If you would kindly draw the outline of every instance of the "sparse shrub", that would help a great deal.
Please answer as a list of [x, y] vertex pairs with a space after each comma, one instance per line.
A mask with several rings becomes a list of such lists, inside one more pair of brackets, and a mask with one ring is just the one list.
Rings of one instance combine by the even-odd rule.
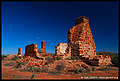
[[19, 68], [21, 66], [22, 62], [18, 62], [20, 63], [17, 63], [16, 68]]
[[75, 69], [77, 70], [74, 70], [74, 73], [79, 73], [79, 69]]
[[86, 73], [90, 73], [90, 69], [88, 69], [87, 68]]
[[116, 66], [120, 66], [119, 63], [119, 58], [117, 54], [115, 54], [111, 56], [111, 62]]
[[82, 66], [79, 70], [79, 72], [82, 72], [80, 73], [84, 72], [84, 68]]
[[61, 60], [61, 57], [57, 57], [56, 60]]
[[12, 60], [16, 61], [16, 60], [20, 59], [16, 56], [15, 57], [10, 60]]

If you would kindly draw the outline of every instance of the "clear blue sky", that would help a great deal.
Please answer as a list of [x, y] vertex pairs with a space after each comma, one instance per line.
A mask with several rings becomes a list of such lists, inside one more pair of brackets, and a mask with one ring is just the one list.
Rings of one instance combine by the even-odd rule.
[[41, 41], [45, 40], [46, 44], [46, 51], [50, 53], [55, 53], [55, 46], [60, 42], [67, 43], [67, 34], [68, 30], [74, 26], [74, 21], [77, 17], [81, 16], [85, 16], [89, 18], [90, 22], [90, 25], [95, 42], [97, 51], [101, 51], [103, 49], [107, 49], [107, 51], [118, 52], [118, 6], [118, 2], [20, 2], [16, 1], [18, 2], [2, 2], [2, 54], [17, 54], [18, 52], [18, 48], [22, 48], [23, 49], [22, 53], [25, 53], [25, 46], [35, 42], [38, 46], [39, 49], [41, 46]]

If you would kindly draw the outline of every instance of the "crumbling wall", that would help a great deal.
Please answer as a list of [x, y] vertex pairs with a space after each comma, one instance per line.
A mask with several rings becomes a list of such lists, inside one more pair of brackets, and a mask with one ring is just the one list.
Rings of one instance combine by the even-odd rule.
[[83, 17], [81, 17], [77, 19], [76, 18], [75, 26], [73, 26], [68, 32], [68, 36], [67, 34], [68, 40], [68, 49], [71, 49], [71, 56], [81, 56], [82, 55], [83, 56], [90, 57], [90, 58], [95, 56], [96, 54], [96, 50], [94, 41], [91, 30], [89, 25], [89, 21], [88, 18], [81, 16]]
[[58, 55], [64, 55], [66, 52], [67, 47], [68, 47], [67, 43], [60, 43], [56, 46], [55, 50], [55, 54]]
[[30, 44], [32, 45], [27, 45], [25, 49], [25, 56], [29, 56], [34, 57], [37, 55], [37, 44]]
[[70, 54], [66, 51], [68, 51], [67, 47], [68, 49], [68, 44], [66, 43], [60, 43], [56, 46], [55, 50], [55, 54], [56, 58], [59, 57], [61, 57], [61, 59], [69, 58], [70, 56]]

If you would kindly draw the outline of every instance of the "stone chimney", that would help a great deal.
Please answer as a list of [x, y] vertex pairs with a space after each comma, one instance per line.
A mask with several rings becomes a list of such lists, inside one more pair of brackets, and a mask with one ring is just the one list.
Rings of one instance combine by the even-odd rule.
[[22, 48], [18, 48], [18, 56], [21, 56], [22, 54]]
[[45, 48], [45, 41], [42, 41], [41, 44], [41, 48]]
[[46, 41], [42, 41], [41, 44], [40, 53], [41, 55], [45, 55], [46, 53], [45, 42]]

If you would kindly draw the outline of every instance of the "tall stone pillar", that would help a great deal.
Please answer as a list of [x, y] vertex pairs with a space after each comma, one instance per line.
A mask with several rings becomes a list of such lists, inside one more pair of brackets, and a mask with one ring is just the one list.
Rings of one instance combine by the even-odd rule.
[[40, 54], [43, 55], [47, 54], [46, 53], [45, 42], [46, 41], [42, 41], [41, 44]]
[[41, 48], [45, 48], [45, 41], [42, 41], [41, 44]]
[[21, 56], [22, 54], [22, 48], [18, 48], [18, 56]]

